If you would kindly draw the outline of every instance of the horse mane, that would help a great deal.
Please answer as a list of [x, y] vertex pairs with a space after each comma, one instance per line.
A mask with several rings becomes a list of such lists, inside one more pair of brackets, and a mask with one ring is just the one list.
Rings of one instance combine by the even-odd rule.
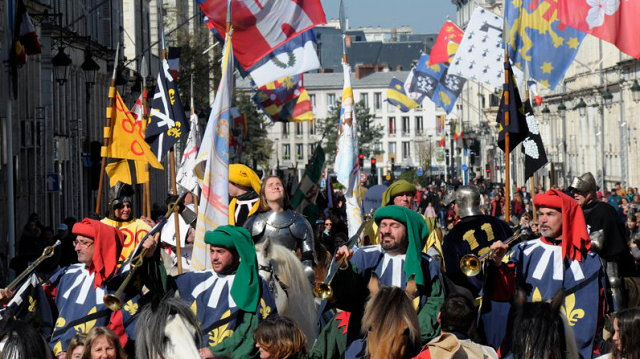
[[197, 318], [190, 308], [182, 299], [175, 297], [173, 292], [169, 292], [164, 298], [157, 297], [150, 303], [144, 306], [140, 312], [136, 326], [136, 358], [143, 359], [156, 358], [165, 350], [165, 334], [164, 329], [168, 321], [172, 315], [178, 315], [196, 330], [196, 344], [199, 348], [202, 337], [202, 332]]
[[12, 317], [8, 317], [0, 321], [0, 342], [4, 342], [4, 345], [0, 351], [0, 358], [15, 359], [23, 359], [38, 358], [49, 359], [54, 357], [46, 341], [33, 325], [25, 321], [19, 320]]
[[362, 322], [362, 331], [367, 337], [367, 349], [368, 357], [372, 359], [393, 357], [402, 358], [411, 358], [421, 350], [421, 338], [418, 318], [410, 298], [401, 288], [384, 286], [367, 302]]

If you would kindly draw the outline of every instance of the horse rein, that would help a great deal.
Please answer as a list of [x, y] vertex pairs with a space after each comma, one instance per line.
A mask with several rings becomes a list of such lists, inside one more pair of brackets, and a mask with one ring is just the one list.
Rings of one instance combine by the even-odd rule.
[[270, 289], [274, 295], [275, 296], [277, 296], [277, 293], [274, 287], [276, 281], [278, 285], [279, 285], [284, 292], [288, 299], [289, 295], [288, 291], [289, 287], [284, 283], [282, 281], [276, 273], [274, 272], [273, 267], [270, 263], [269, 265], [259, 265], [257, 269], [267, 272], [271, 274], [271, 277], [268, 284]]

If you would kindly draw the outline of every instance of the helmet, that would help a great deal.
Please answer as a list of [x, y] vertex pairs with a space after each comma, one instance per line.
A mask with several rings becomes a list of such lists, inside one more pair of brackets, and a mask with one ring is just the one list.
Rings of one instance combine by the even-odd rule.
[[455, 201], [459, 211], [458, 215], [462, 218], [469, 216], [482, 214], [479, 209], [480, 205], [480, 193], [475, 186], [461, 186], [456, 190], [455, 195]]
[[133, 202], [133, 195], [135, 195], [135, 191], [131, 185], [122, 182], [118, 182], [110, 191], [109, 214], [109, 218], [114, 220], [118, 220], [115, 216], [115, 210], [117, 206], [122, 204], [126, 202], [131, 203]]
[[596, 198], [597, 185], [594, 177], [589, 171], [578, 177], [574, 177], [569, 188], [569, 190], [580, 193], [591, 193], [593, 196], [593, 198]]

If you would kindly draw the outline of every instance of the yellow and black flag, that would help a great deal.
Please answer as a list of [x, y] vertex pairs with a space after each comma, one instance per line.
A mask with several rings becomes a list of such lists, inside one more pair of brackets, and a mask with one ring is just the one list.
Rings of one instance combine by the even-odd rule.
[[[524, 107], [520, 97], [510, 63], [505, 61], [505, 69], [510, 75], [510, 80], [508, 84], [505, 84], [496, 121], [500, 124], [500, 129], [498, 141], [498, 146], [505, 152], [505, 133], [509, 132], [510, 136], [509, 152], [512, 152], [516, 146], [522, 142], [529, 134], [526, 119]], [[509, 125], [505, 126], [505, 113], [509, 111]], [[505, 106], [505, 93], [509, 93], [509, 104]]]

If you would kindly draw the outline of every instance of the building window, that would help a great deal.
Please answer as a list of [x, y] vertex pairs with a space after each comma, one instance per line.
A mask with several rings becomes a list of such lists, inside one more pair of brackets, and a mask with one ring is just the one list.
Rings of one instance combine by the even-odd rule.
[[389, 134], [391, 135], [395, 135], [396, 132], [395, 117], [389, 117], [388, 120], [388, 126]]
[[394, 142], [389, 142], [388, 145], [388, 155], [391, 156], [395, 157], [396, 153], [396, 143]]
[[400, 119], [402, 119], [402, 131], [403, 135], [408, 135], [410, 131], [410, 118], [408, 117], [404, 116]]
[[303, 134], [303, 123], [301, 122], [297, 122], [295, 123], [296, 129], [296, 136], [302, 136]]
[[309, 144], [308, 147], [308, 156], [310, 157], [314, 154], [316, 146], [315, 144]]
[[309, 135], [315, 135], [316, 131], [316, 120], [311, 120], [313, 121], [308, 121]]
[[327, 94], [327, 110], [330, 111], [334, 109], [336, 99], [335, 94], [334, 94], [330, 93], [332, 94]]
[[410, 155], [410, 142], [406, 141], [407, 142], [402, 142], [402, 158], [405, 159], [409, 159]]
[[312, 110], [315, 115], [316, 112], [316, 95], [314, 94], [309, 94], [309, 100], [312, 105]]
[[375, 153], [376, 152], [382, 152], [383, 150], [382, 146], [383, 147], [381, 142], [375, 142], [373, 148]]
[[299, 160], [303, 160], [304, 158], [304, 149], [303, 151], [304, 145], [302, 144], [296, 144], [296, 159]]
[[416, 134], [420, 135], [423, 134], [424, 129], [423, 126], [423, 117], [421, 116], [416, 116], [415, 119], [415, 126]]
[[376, 110], [380, 110], [382, 105], [382, 93], [378, 92], [374, 93], [374, 109]]
[[362, 102], [365, 108], [369, 108], [368, 97], [368, 93], [361, 93], [360, 96], [360, 102]]
[[287, 122], [283, 122], [282, 125], [282, 133], [284, 138], [287, 138], [289, 134], [289, 123]]
[[289, 156], [291, 155], [290, 150], [290, 145], [288, 144], [283, 144], [282, 151], [282, 157], [284, 160], [288, 160], [292, 157]]

